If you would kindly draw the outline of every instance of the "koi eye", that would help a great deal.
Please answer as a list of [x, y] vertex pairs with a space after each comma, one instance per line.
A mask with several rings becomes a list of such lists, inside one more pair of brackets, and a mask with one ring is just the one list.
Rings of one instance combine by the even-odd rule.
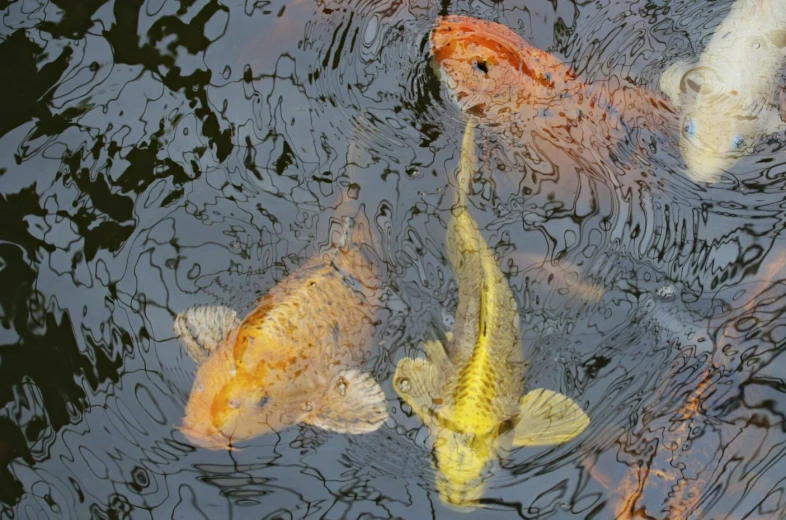
[[694, 136], [696, 130], [696, 126], [693, 120], [689, 121], [688, 121], [684, 128], [684, 133], [690, 137]]
[[265, 396], [259, 401], [258, 406], [259, 408], [263, 408], [268, 402], [269, 401], [269, 397], [268, 396]]
[[738, 150], [742, 149], [745, 145], [745, 141], [743, 137], [740, 135], [738, 135], [733, 137], [731, 141], [731, 145], [732, 149]]
[[483, 61], [476, 61], [472, 64], [476, 69], [484, 73], [484, 74], [488, 74], [489, 70], [489, 66], [485, 60]]
[[234, 409], [236, 409], [240, 407], [240, 401], [238, 398], [234, 398], [229, 400], [229, 406]]

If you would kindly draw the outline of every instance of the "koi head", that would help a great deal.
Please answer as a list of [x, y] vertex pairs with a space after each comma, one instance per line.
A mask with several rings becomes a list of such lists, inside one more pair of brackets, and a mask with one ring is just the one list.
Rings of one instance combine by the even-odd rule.
[[749, 147], [757, 138], [760, 132], [758, 117], [736, 110], [727, 110], [717, 106], [711, 108], [698, 106], [705, 109], [686, 113], [682, 120], [680, 143], [680, 150], [690, 175], [698, 180], [712, 182], [725, 170], [729, 169], [743, 156], [747, 153]]
[[225, 449], [232, 444], [254, 437], [281, 430], [300, 421], [304, 413], [301, 400], [294, 399], [286, 385], [276, 381], [286, 381], [285, 377], [277, 377], [278, 368], [265, 366], [258, 367], [252, 371], [247, 369], [240, 363], [236, 363], [231, 349], [221, 348], [211, 354], [199, 368], [187, 403], [181, 431], [193, 444], [210, 449]]
[[716, 66], [702, 65], [695, 66], [684, 62], [677, 62], [663, 72], [660, 82], [661, 89], [674, 101], [681, 105], [680, 132], [679, 147], [689, 175], [698, 181], [713, 182], [725, 170], [729, 169], [743, 156], [750, 152], [750, 147], [774, 120], [780, 121], [780, 115], [775, 113], [766, 105], [737, 90], [729, 90], [726, 77]]
[[574, 77], [570, 69], [548, 53], [532, 46], [506, 26], [465, 16], [451, 15], [438, 18], [430, 36], [431, 52], [435, 66], [452, 98], [461, 109], [477, 116], [495, 116], [520, 109], [528, 100], [547, 96], [554, 97], [549, 91], [560, 82]]

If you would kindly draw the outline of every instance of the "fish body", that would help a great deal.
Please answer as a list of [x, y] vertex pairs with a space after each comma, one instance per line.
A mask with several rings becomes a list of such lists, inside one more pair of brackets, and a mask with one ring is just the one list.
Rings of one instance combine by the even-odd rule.
[[187, 351], [200, 363], [185, 410], [181, 431], [194, 444], [213, 449], [219, 449], [249, 438], [282, 430], [294, 424], [305, 423], [340, 433], [363, 433], [376, 430], [388, 416], [383, 391], [373, 379], [359, 370], [368, 358], [378, 306], [378, 281], [375, 269], [357, 243], [347, 244], [347, 226], [340, 246], [333, 252], [313, 258], [270, 290], [241, 322], [233, 311], [222, 307], [196, 307], [179, 314], [174, 326]]
[[779, 98], [777, 93], [779, 72], [782, 68], [786, 57], [786, 0], [737, 0], [724, 20], [718, 27], [696, 63], [676, 62], [661, 75], [660, 87], [679, 108], [681, 125], [680, 150], [689, 172], [696, 179], [711, 182], [748, 152], [760, 137], [783, 129]]
[[633, 85], [623, 85], [613, 89], [605, 82], [587, 84], [566, 64], [550, 53], [534, 47], [507, 26], [461, 15], [439, 16], [430, 34], [431, 53], [435, 66], [449, 95], [459, 108], [486, 124], [504, 125], [520, 138], [526, 130], [537, 130], [561, 139], [565, 143], [577, 143], [590, 148], [593, 140], [602, 140], [605, 146], [622, 144], [629, 140], [631, 129], [641, 124], [643, 114], [665, 128], [675, 120], [674, 111], [667, 100], [658, 95], [646, 92]]
[[456, 506], [471, 506], [481, 497], [491, 461], [498, 457], [499, 442], [506, 433], [513, 432], [512, 444], [516, 446], [554, 444], [568, 441], [585, 429], [590, 421], [579, 406], [563, 395], [544, 389], [535, 390], [521, 397], [524, 389], [524, 361], [520, 346], [519, 317], [515, 298], [493, 255], [466, 206], [471, 173], [475, 163], [473, 134], [475, 125], [470, 121], [465, 132], [459, 178], [458, 203], [448, 227], [447, 251], [457, 279], [459, 299], [455, 322], [455, 332], [449, 336], [447, 344], [431, 341], [425, 343], [427, 358], [405, 358], [398, 363], [394, 379], [394, 387], [399, 395], [429, 427], [434, 444], [438, 490], [443, 501]]

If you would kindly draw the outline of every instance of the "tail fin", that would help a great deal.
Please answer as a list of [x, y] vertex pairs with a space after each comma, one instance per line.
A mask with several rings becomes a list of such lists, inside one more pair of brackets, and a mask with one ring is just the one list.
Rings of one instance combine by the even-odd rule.
[[[361, 204], [355, 211], [352, 204], [346, 203], [337, 210], [335, 215], [331, 218], [330, 227], [331, 242], [335, 248], [334, 255], [339, 252], [344, 251], [351, 251], [368, 246], [374, 248], [375, 244], [374, 233], [372, 233], [370, 220], [366, 214], [365, 204]], [[338, 233], [337, 239], [333, 240], [336, 235]]]
[[[338, 239], [332, 242], [335, 246], [329, 257], [329, 263], [347, 276], [347, 281], [358, 282], [358, 289], [376, 291], [380, 285], [380, 274], [383, 263], [375, 246], [374, 234], [371, 229], [370, 223], [365, 211], [365, 205], [361, 205], [357, 212], [352, 216], [345, 215], [340, 217], [336, 216], [331, 218], [330, 233], [331, 240], [339, 232]], [[340, 208], [338, 213], [344, 213]]]

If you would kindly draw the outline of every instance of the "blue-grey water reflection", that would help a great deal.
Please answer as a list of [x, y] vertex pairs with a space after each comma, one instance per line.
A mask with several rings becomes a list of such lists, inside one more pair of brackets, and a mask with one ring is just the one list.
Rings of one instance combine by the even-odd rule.
[[[465, 117], [447, 98], [428, 60], [428, 34], [438, 14], [459, 13], [499, 22], [573, 67], [584, 81], [658, 89], [658, 77], [676, 60], [696, 57], [728, 12], [731, 2], [486, 2], [281, 0], [236, 2], [211, 0], [5, 0], [2, 9], [0, 112], [0, 516], [12, 518], [449, 518], [436, 492], [427, 428], [397, 397], [390, 382], [398, 359], [420, 355], [423, 341], [456, 310], [455, 278], [446, 259], [445, 241]], [[785, 407], [786, 277], [781, 260], [786, 213], [782, 134], [764, 140], [712, 184], [686, 176], [676, 134], [644, 117], [635, 142], [623, 157], [606, 147], [585, 153], [539, 135], [530, 139], [491, 130], [479, 132], [481, 165], [471, 209], [519, 301], [528, 388], [553, 388], [579, 402], [593, 422], [581, 436], [563, 446], [513, 449], [495, 469], [475, 518], [774, 518], [784, 516]], [[178, 430], [196, 368], [173, 336], [173, 316], [194, 304], [223, 304], [245, 314], [260, 296], [319, 251], [327, 250], [330, 219], [337, 207], [363, 202], [384, 263], [385, 318], [376, 331], [369, 370], [387, 394], [390, 419], [369, 435], [341, 436], [303, 425], [249, 441], [233, 452], [194, 448]]]

